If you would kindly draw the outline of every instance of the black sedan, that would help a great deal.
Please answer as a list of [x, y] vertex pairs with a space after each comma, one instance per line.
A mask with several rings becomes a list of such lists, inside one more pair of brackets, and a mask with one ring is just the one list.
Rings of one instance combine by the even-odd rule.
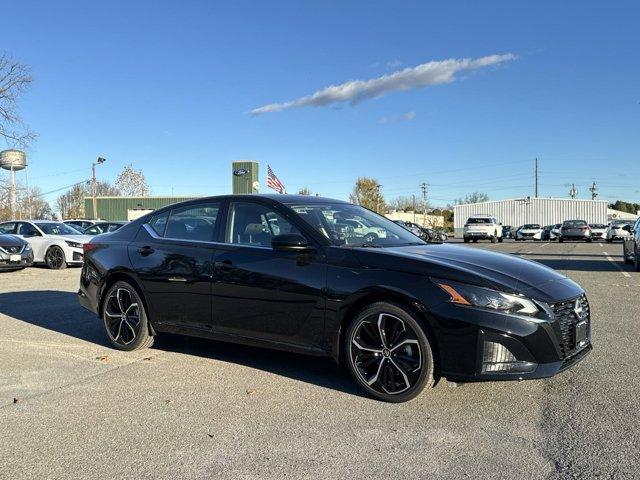
[[[111, 234], [97, 236], [84, 246], [85, 256], [78, 295], [81, 304], [101, 317], [108, 339], [117, 349], [132, 350], [150, 346], [158, 333], [173, 332], [330, 357], [346, 364], [358, 386], [375, 398], [395, 402], [407, 401], [442, 377], [455, 381], [505, 380], [550, 377], [580, 361], [591, 349], [589, 304], [582, 288], [566, 277], [538, 263], [503, 254], [458, 246], [426, 243], [393, 222], [366, 209], [345, 202], [317, 197], [286, 195], [238, 195], [194, 200], [160, 209], [126, 225]], [[380, 233], [374, 241], [350, 226], [350, 220], [374, 226]]]
[[7, 234], [0, 234], [0, 271], [19, 270], [32, 265], [34, 258], [32, 249], [28, 242], [15, 235]]

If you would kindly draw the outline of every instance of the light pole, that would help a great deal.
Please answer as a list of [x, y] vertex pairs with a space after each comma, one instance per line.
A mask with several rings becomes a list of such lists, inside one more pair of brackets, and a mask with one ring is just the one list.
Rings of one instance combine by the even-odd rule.
[[102, 157], [98, 157], [96, 161], [92, 163], [92, 207], [93, 219], [98, 219], [97, 212], [97, 190], [96, 173], [95, 166], [103, 163], [107, 160]]
[[376, 200], [376, 212], [379, 213], [380, 213], [380, 203], [381, 191], [382, 185], [378, 184], [376, 186], [377, 191]]

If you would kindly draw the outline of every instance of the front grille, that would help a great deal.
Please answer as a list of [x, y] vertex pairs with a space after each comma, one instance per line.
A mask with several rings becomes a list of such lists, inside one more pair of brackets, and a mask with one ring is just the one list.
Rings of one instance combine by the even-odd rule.
[[17, 254], [21, 253], [24, 247], [23, 245], [20, 245], [16, 246], [0, 246], [0, 249], [9, 254]]
[[[590, 326], [590, 308], [585, 294], [576, 298], [551, 305], [553, 311], [556, 318], [561, 340], [560, 344], [564, 360], [570, 358], [583, 349], [589, 344], [588, 340], [584, 345], [576, 346], [575, 330], [575, 326], [582, 321], [587, 321], [587, 339], [589, 338]], [[577, 312], [581, 312], [579, 317]]]

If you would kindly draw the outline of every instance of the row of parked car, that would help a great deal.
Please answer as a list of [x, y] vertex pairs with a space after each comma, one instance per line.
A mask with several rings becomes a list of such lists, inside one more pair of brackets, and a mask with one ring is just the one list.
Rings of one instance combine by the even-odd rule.
[[83, 245], [96, 235], [115, 231], [128, 222], [85, 220], [68, 220], [63, 222], [43, 220], [16, 220], [0, 222], [0, 270], [18, 270], [36, 264], [43, 264], [52, 269], [60, 269], [65, 268], [69, 265], [81, 265], [83, 261]]
[[481, 240], [489, 240], [493, 243], [501, 242], [505, 239], [513, 239], [517, 241], [531, 240], [536, 241], [552, 241], [556, 240], [560, 242], [575, 240], [590, 242], [594, 240], [605, 240], [610, 243], [616, 240], [623, 240], [631, 235], [635, 220], [614, 220], [607, 225], [603, 224], [590, 224], [583, 220], [567, 220], [558, 224], [542, 226], [538, 224], [526, 224], [515, 229], [509, 225], [503, 225], [492, 216], [473, 216], [468, 219], [464, 227], [463, 239], [465, 243]]
[[448, 236], [446, 232], [442, 229], [438, 230], [431, 228], [422, 226], [413, 222], [400, 220], [393, 220], [396, 224], [400, 225], [411, 232], [415, 235], [424, 240], [430, 242], [444, 242], [448, 240]]

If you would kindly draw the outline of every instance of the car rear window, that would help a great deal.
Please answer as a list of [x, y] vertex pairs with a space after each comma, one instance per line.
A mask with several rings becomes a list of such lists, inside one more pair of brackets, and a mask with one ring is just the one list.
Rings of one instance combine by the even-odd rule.
[[522, 227], [524, 229], [539, 229], [541, 228], [539, 224], [527, 224]]
[[590, 224], [590, 227], [594, 229], [603, 229], [607, 227], [603, 224]]
[[492, 219], [488, 218], [470, 218], [467, 220], [467, 224], [490, 224], [492, 223]]
[[588, 225], [585, 221], [578, 220], [574, 220], [572, 221], [567, 221], [563, 222], [563, 226], [567, 228], [581, 228]]

